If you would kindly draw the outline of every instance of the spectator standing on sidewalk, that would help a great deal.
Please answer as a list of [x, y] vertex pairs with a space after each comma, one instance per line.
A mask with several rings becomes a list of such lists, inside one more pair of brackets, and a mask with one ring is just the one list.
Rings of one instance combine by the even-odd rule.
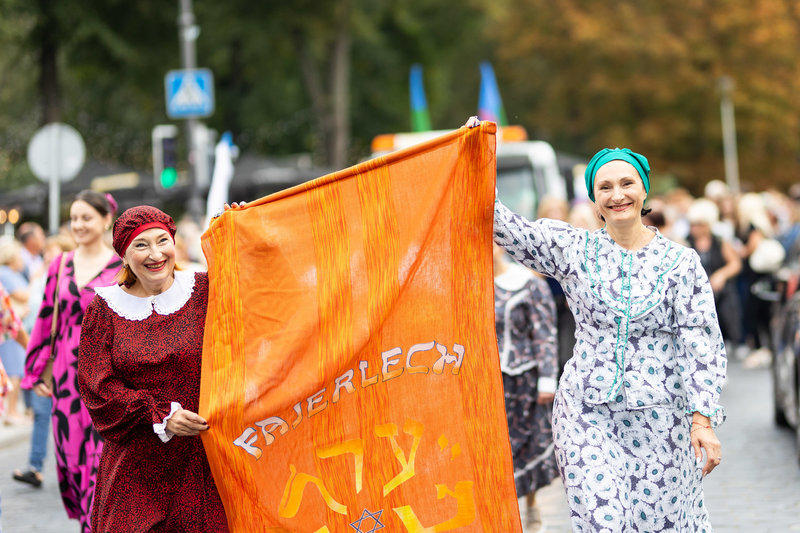
[[[21, 346], [26, 346], [28, 342], [29, 337], [23, 326], [22, 322], [17, 314], [10, 296], [6, 291], [2, 283], [0, 281], [0, 340], [6, 341], [15, 342]], [[5, 396], [10, 385], [10, 381], [4, 367], [0, 361], [0, 396]], [[2, 402], [0, 402], [0, 415], [2, 415], [4, 407]]]
[[[560, 280], [576, 317], [577, 339], [574, 352], [560, 380], [554, 406], [553, 427], [557, 462], [567, 492], [573, 531], [711, 531], [711, 525], [703, 495], [702, 478], [721, 462], [720, 444], [712, 427], [724, 421], [724, 411], [718, 402], [726, 371], [725, 351], [714, 306], [712, 290], [696, 252], [676, 244], [642, 223], [643, 204], [650, 189], [649, 165], [645, 157], [626, 149], [603, 149], [592, 158], [585, 173], [587, 190], [607, 226], [592, 233], [547, 218], [529, 222], [495, 201], [494, 238], [515, 260]], [[469, 119], [467, 126], [477, 125], [477, 119]]]
[[[91, 531], [90, 520], [96, 472], [102, 449], [102, 439], [92, 425], [89, 414], [80, 398], [77, 383], [77, 355], [83, 317], [90, 301], [94, 298], [96, 288], [112, 285], [122, 264], [120, 259], [104, 241], [104, 234], [109, 229], [116, 206], [113, 198], [94, 191], [84, 190], [77, 195], [70, 208], [70, 229], [77, 248], [73, 251], [61, 254], [50, 263], [43, 302], [29, 342], [24, 387], [33, 388], [36, 394], [53, 397], [53, 433], [57, 472], [62, 499], [68, 517], [79, 521], [83, 532]], [[53, 327], [53, 314], [57, 315]]]
[[[23, 346], [27, 344], [28, 338], [21, 321], [17, 316], [12, 306], [10, 298], [0, 282], [0, 339], [18, 343]], [[4, 409], [3, 400], [8, 391], [9, 385], [9, 380], [1, 361], [0, 362], [0, 415], [2, 415]], [[2, 517], [2, 512], [0, 507], [0, 520]]]
[[[763, 196], [757, 193], [746, 193], [739, 199], [738, 208], [739, 225], [738, 230], [738, 238], [744, 244], [741, 251], [742, 269], [737, 279], [740, 299], [743, 311], [742, 316], [740, 342], [744, 349], [739, 351], [739, 356], [744, 360], [747, 367], [767, 367], [772, 359], [770, 333], [771, 302], [759, 297], [766, 290], [770, 290], [772, 275], [778, 268], [783, 257], [778, 258], [777, 261], [762, 261], [769, 254], [763, 254], [761, 247], [763, 243], [771, 241], [775, 234], [775, 228]], [[783, 247], [778, 247], [781, 252]]]
[[[4, 405], [4, 398], [7, 394], [8, 382], [8, 378], [2, 365], [2, 363], [0, 360], [0, 415], [4, 414], [3, 413]], [[2, 499], [0, 496], [0, 533], [2, 529]]]
[[741, 244], [737, 238], [738, 217], [737, 206], [738, 198], [730, 189], [726, 183], [720, 180], [710, 180], [704, 188], [704, 197], [715, 203], [719, 211], [719, 220], [712, 228], [712, 233], [732, 243], [737, 250]]
[[[7, 292], [10, 301], [17, 317], [24, 320], [29, 311], [27, 304], [29, 296], [28, 283], [23, 275], [24, 267], [20, 244], [12, 238], [2, 238], [0, 242], [0, 281]], [[22, 396], [20, 385], [24, 374], [25, 346], [10, 339], [0, 343], [0, 357], [10, 380], [10, 388], [7, 398], [7, 410], [4, 425], [17, 425], [29, 423], [21, 411]]]
[[34, 222], [28, 221], [21, 224], [17, 230], [17, 239], [22, 246], [21, 254], [25, 266], [23, 274], [28, 281], [32, 280], [36, 276], [48, 265], [44, 262], [43, 253], [46, 239], [45, 234], [41, 226]]
[[741, 259], [732, 243], [712, 233], [712, 228], [719, 222], [719, 212], [715, 203], [705, 198], [694, 200], [687, 214], [690, 225], [690, 233], [687, 240], [689, 246], [696, 251], [707, 274], [713, 291], [722, 334], [727, 346], [733, 349], [740, 336], [741, 326], [740, 304], [736, 284], [736, 279], [742, 267]]
[[535, 500], [536, 490], [547, 485], [558, 476], [553, 449], [551, 420], [558, 368], [555, 303], [547, 283], [525, 268], [509, 262], [503, 248], [494, 245], [494, 282], [496, 327], [499, 349], [509, 433], [511, 444], [517, 495], [526, 497], [526, 526], [534, 533], [543, 529], [541, 514]]

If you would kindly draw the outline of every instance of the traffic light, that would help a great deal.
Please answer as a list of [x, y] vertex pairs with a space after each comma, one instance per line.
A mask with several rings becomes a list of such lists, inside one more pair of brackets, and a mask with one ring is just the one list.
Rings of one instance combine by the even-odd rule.
[[162, 139], [162, 160], [163, 166], [160, 175], [160, 185], [166, 189], [173, 187], [177, 182], [177, 156], [176, 151], [177, 139], [174, 137], [166, 137]]
[[177, 142], [178, 128], [174, 125], [158, 125], [153, 128], [152, 135], [153, 173], [154, 179], [154, 183], [157, 189], [164, 190], [170, 189], [176, 185], [178, 181], [177, 165], [178, 161], [177, 156]]

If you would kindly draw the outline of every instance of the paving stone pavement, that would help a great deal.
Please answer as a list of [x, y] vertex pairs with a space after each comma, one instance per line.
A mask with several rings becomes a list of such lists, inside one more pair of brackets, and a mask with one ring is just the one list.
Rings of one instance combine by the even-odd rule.
[[[731, 360], [728, 380], [722, 399], [728, 414], [727, 422], [717, 431], [723, 447], [723, 463], [705, 482], [706, 498], [715, 533], [783, 533], [800, 532], [800, 474], [793, 434], [774, 425], [772, 418], [772, 385], [768, 369], [744, 370], [739, 362]], [[28, 451], [28, 430], [0, 428], [0, 496], [2, 500], [2, 533], [79, 533], [78, 523], [66, 518], [58, 492], [52, 457], [48, 457], [45, 467], [45, 482], [42, 489], [33, 489], [11, 480], [11, 470], [25, 464]], [[568, 509], [560, 479], [537, 492], [537, 498], [547, 527], [546, 533], [570, 533]]]
[[11, 471], [16, 468], [24, 468], [27, 464], [29, 448], [29, 429], [22, 432], [15, 428], [16, 440], [11, 440], [8, 429], [3, 430], [4, 438], [0, 438], [0, 443], [5, 444], [0, 450], [0, 493], [2, 513], [2, 533], [80, 533], [80, 528], [77, 522], [68, 519], [62, 505], [55, 472], [53, 465], [54, 461], [52, 454], [52, 437], [48, 445], [49, 454], [45, 462], [44, 473], [45, 480], [42, 487], [37, 489], [11, 479]]
[[727, 410], [727, 420], [717, 432], [722, 445], [722, 463], [707, 479], [705, 485], [706, 499], [715, 533], [741, 532], [764, 533], [787, 533], [800, 531], [800, 466], [793, 432], [776, 426], [773, 421], [772, 382], [769, 369], [745, 370], [738, 361], [730, 361], [728, 382], [723, 392], [722, 402]]

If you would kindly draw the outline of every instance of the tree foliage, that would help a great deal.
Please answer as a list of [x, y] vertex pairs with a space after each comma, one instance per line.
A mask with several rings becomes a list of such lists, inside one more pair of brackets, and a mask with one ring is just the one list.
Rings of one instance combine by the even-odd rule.
[[741, 179], [759, 187], [793, 183], [798, 172], [798, 99], [793, 97], [797, 92], [800, 76], [794, 54], [800, 38], [800, 5], [789, 0], [689, 0], [677, 3], [654, 0], [621, 0], [610, 10], [607, 3], [587, 0], [532, 0], [523, 4], [503, 0], [492, 12], [489, 30], [496, 38], [498, 75], [509, 103], [535, 135], [552, 141], [557, 146], [587, 155], [604, 146], [628, 146], [649, 155], [655, 168], [676, 175], [683, 184], [696, 192], [707, 180], [723, 177], [719, 79], [725, 75], [733, 79]]
[[[216, 112], [206, 123], [219, 131], [231, 130], [241, 149], [269, 155], [310, 152], [318, 163], [339, 167], [366, 157], [374, 134], [409, 130], [408, 74], [411, 63], [423, 64], [429, 106], [435, 128], [455, 128], [477, 109], [480, 60], [493, 61], [509, 120], [526, 126], [531, 137], [549, 140], [557, 149], [586, 156], [603, 146], [628, 146], [648, 155], [656, 172], [669, 173], [695, 192], [709, 179], [724, 177], [718, 81], [722, 75], [733, 78], [741, 179], [758, 187], [789, 185], [800, 170], [798, 127], [800, 75], [794, 56], [800, 42], [800, 5], [790, 0], [687, 0], [678, 3], [655, 0], [620, 0], [612, 7], [598, 0], [377, 0], [268, 2], [195, 0], [198, 66], [211, 68], [215, 76]], [[149, 169], [151, 127], [166, 122], [163, 80], [166, 71], [180, 67], [177, 0], [0, 0], [0, 163], [0, 187], [14, 188], [32, 179], [24, 162], [26, 145], [37, 126], [56, 117], [75, 126], [85, 138], [89, 157]]]

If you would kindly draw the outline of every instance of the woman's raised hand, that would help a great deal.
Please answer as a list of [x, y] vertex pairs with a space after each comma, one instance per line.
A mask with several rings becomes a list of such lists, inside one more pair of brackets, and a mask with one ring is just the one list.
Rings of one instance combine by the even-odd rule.
[[476, 127], [480, 125], [480, 121], [477, 116], [471, 116], [467, 121], [463, 127], [472, 128]]

